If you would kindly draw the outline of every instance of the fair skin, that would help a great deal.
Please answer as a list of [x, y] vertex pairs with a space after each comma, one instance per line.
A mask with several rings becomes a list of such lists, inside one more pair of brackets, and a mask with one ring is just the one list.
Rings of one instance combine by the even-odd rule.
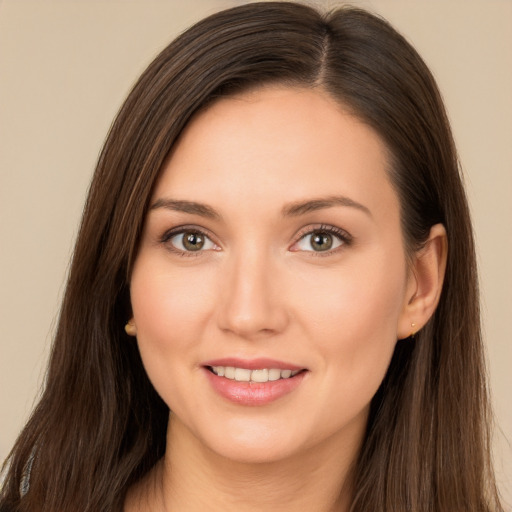
[[[169, 158], [156, 185], [131, 280], [132, 323], [146, 371], [159, 394], [173, 411], [170, 417], [166, 456], [127, 496], [125, 511], [295, 511], [340, 512], [348, 510], [350, 495], [349, 469], [360, 449], [368, 417], [369, 405], [384, 376], [397, 341], [422, 328], [436, 307], [442, 285], [447, 243], [442, 225], [433, 226], [427, 245], [407, 263], [401, 230], [398, 198], [388, 178], [386, 148], [375, 132], [345, 110], [324, 91], [273, 86], [218, 101], [190, 123]], [[286, 371], [278, 381], [254, 382], [277, 368]], [[242, 369], [234, 380], [222, 375], [229, 366]]]

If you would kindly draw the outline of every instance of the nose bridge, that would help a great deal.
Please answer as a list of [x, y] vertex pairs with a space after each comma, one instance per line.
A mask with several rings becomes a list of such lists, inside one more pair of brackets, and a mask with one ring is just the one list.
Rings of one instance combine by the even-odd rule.
[[284, 329], [287, 320], [285, 304], [276, 289], [278, 279], [276, 265], [268, 248], [257, 247], [255, 243], [248, 243], [232, 253], [227, 260], [224, 272], [222, 299], [219, 305], [219, 324], [222, 329], [231, 331], [242, 337], [249, 338], [263, 334], [277, 333]]

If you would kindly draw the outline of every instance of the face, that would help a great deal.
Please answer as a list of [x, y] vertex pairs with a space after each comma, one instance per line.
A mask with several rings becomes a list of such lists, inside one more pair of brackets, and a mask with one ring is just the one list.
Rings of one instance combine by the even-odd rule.
[[397, 196], [386, 174], [387, 159], [385, 147], [374, 131], [347, 112], [326, 93], [319, 90], [270, 87], [218, 101], [190, 123], [169, 158], [156, 185], [131, 280], [133, 318], [142, 359], [154, 387], [173, 412], [172, 421], [191, 434], [196, 441], [224, 457], [244, 461], [279, 460], [329, 442], [357, 443], [365, 429], [369, 405], [386, 372], [397, 338], [397, 328], [405, 309], [408, 281]]

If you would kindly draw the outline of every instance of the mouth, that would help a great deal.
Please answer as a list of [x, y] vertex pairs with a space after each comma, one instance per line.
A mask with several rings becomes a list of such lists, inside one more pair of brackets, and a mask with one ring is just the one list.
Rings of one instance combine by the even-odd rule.
[[234, 358], [227, 358], [222, 360], [210, 361], [204, 364], [203, 369], [212, 389], [223, 398], [238, 405], [251, 406], [262, 406], [276, 401], [281, 398], [294, 393], [301, 385], [309, 370], [289, 363], [263, 358], [252, 360], [245, 360]]
[[207, 366], [207, 369], [217, 376], [232, 380], [239, 382], [243, 382], [262, 383], [271, 382], [283, 379], [289, 379], [306, 370], [299, 370], [272, 368], [266, 368], [252, 369], [229, 366]]

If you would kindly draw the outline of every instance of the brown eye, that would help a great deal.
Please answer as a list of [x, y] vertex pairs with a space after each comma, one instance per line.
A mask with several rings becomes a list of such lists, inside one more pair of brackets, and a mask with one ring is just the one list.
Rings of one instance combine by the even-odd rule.
[[310, 244], [314, 251], [325, 251], [331, 249], [333, 243], [333, 239], [332, 235], [325, 233], [313, 233], [310, 238]]
[[186, 252], [197, 252], [203, 250], [215, 249], [215, 244], [204, 234], [198, 231], [185, 231], [172, 236], [169, 240], [172, 246], [179, 251]]
[[191, 251], [195, 251], [199, 250], [203, 248], [205, 242], [204, 238], [201, 234], [197, 233], [184, 233], [183, 235], [182, 242], [185, 249]]
[[333, 229], [326, 228], [313, 230], [302, 236], [294, 246], [294, 250], [310, 252], [327, 252], [335, 249], [345, 244], [350, 244], [350, 238], [345, 232], [341, 231], [338, 234], [338, 228], [331, 228]]

